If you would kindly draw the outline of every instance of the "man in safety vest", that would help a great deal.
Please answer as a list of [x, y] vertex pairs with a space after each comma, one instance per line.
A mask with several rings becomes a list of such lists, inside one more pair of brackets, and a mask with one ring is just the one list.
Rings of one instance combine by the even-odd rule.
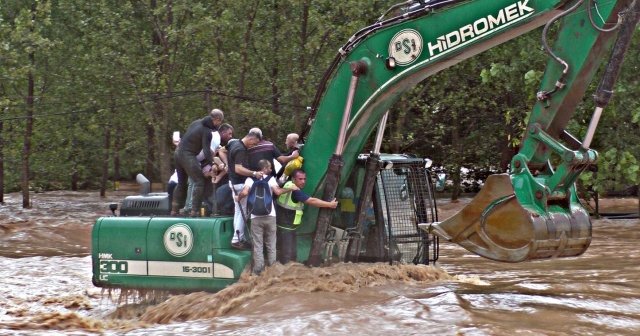
[[300, 169], [292, 172], [291, 176], [292, 180], [287, 182], [282, 188], [290, 190], [293, 183], [299, 190], [295, 190], [289, 193], [281, 194], [276, 201], [277, 229], [278, 261], [283, 264], [297, 260], [297, 243], [296, 230], [302, 222], [303, 209], [305, 204], [316, 207], [323, 208], [336, 208], [338, 203], [335, 198], [331, 201], [325, 201], [317, 198], [311, 197], [302, 191], [306, 183], [306, 173]]

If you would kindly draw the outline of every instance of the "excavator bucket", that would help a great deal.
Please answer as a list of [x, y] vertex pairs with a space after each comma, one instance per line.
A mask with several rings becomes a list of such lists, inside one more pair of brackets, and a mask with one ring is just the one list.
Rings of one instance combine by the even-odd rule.
[[506, 174], [490, 175], [480, 192], [466, 207], [453, 216], [442, 222], [429, 225], [422, 228], [449, 241], [457, 243], [473, 253], [496, 261], [515, 262], [537, 259], [578, 256], [583, 253], [591, 243], [591, 223], [588, 213], [578, 204], [567, 206], [552, 205], [545, 211], [538, 211], [532, 206], [523, 206], [516, 196], [510, 176]]

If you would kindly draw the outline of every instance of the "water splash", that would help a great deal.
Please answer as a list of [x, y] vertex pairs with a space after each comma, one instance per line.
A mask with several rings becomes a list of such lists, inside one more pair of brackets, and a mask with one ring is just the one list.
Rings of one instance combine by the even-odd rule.
[[425, 284], [440, 281], [451, 281], [455, 279], [442, 270], [434, 267], [421, 265], [403, 265], [391, 266], [387, 264], [337, 264], [329, 267], [319, 268], [309, 268], [299, 264], [292, 263], [285, 265], [277, 264], [268, 268], [259, 276], [250, 276], [246, 271], [242, 276], [239, 282], [217, 293], [206, 293], [202, 292], [175, 296], [156, 306], [150, 307], [139, 317], [142, 321], [150, 323], [166, 323], [211, 318], [228, 314], [236, 308], [253, 299], [263, 295], [276, 296], [295, 293], [330, 292], [354, 293], [362, 288], [380, 286], [396, 282], [419, 284]]

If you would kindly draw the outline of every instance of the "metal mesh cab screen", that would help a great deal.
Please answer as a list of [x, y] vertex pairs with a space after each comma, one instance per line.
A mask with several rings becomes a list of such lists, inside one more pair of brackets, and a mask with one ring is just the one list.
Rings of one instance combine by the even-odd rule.
[[[382, 169], [377, 178], [377, 184], [382, 188], [377, 188], [379, 203], [383, 214], [385, 227], [388, 233], [389, 255], [391, 262], [422, 264], [427, 264], [431, 261], [436, 262], [438, 255], [437, 248], [438, 244], [437, 237], [430, 235], [418, 228], [418, 223], [428, 223], [437, 221], [437, 215], [433, 190], [429, 170], [418, 163], [394, 164], [392, 169]], [[430, 254], [430, 246], [433, 248]]]

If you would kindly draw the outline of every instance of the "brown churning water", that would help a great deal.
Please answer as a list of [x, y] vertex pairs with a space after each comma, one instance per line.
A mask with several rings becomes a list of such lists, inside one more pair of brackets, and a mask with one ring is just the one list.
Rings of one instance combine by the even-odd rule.
[[[203, 335], [219, 334], [234, 335], [379, 335], [509, 335], [522, 333], [532, 335], [636, 335], [640, 333], [640, 223], [637, 219], [619, 220], [594, 219], [593, 243], [585, 254], [579, 257], [512, 264], [495, 262], [472, 255], [457, 246], [441, 243], [441, 259], [436, 267], [405, 265], [392, 267], [385, 264], [339, 264], [323, 268], [308, 268], [299, 264], [275, 265], [257, 278], [244, 274], [240, 282], [217, 293], [193, 293], [179, 296], [156, 292], [138, 293], [107, 293], [91, 285], [90, 232], [96, 217], [108, 214], [107, 204], [122, 199], [117, 193], [103, 200], [94, 192], [56, 192], [33, 195], [34, 209], [22, 210], [19, 195], [8, 195], [4, 206], [0, 207], [0, 335], [66, 334], [71, 335], [170, 335], [174, 334]], [[468, 200], [456, 204], [443, 201], [440, 209], [442, 217], [462, 207]], [[618, 200], [610, 205], [632, 210], [637, 209], [637, 200]]]

